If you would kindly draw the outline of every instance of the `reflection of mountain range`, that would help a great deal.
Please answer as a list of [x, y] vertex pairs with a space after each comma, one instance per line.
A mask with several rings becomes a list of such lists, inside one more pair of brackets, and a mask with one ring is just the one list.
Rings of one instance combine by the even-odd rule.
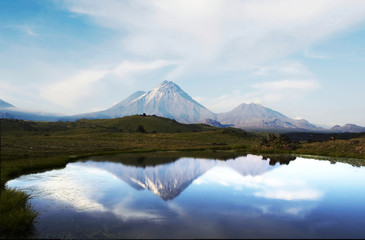
[[269, 160], [265, 160], [258, 156], [249, 155], [247, 156], [225, 161], [201, 159], [182, 158], [174, 162], [157, 166], [137, 167], [118, 163], [92, 162], [95, 167], [101, 168], [110, 172], [137, 190], [142, 190], [147, 189], [164, 200], [170, 200], [175, 198], [183, 191], [196, 179], [214, 167], [228, 167], [233, 169], [243, 176], [252, 175], [252, 176], [261, 175], [279, 165], [271, 165]]

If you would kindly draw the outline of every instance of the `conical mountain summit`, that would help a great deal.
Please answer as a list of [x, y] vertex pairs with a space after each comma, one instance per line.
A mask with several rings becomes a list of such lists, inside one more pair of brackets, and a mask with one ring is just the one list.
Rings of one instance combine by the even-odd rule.
[[215, 119], [215, 114], [210, 111], [194, 100], [176, 84], [171, 81], [163, 81], [160, 85], [148, 92], [138, 91], [119, 103], [106, 110], [98, 112], [73, 116], [73, 118], [79, 119], [80, 118], [112, 118], [144, 113], [148, 115], [156, 115], [173, 119], [182, 123], [199, 123], [204, 121], [205, 119], [210, 118]]

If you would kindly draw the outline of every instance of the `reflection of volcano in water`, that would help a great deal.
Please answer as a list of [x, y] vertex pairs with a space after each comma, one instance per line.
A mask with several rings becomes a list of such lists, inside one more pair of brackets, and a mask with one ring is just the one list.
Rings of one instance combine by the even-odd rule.
[[137, 186], [137, 189], [148, 189], [164, 200], [169, 200], [175, 198], [197, 178], [215, 165], [216, 165], [216, 161], [211, 161], [187, 159], [181, 159], [175, 162], [165, 165], [159, 165], [154, 167], [138, 168], [134, 168], [130, 169], [129, 173], [119, 177], [132, 186]]
[[96, 167], [102, 168], [112, 173], [137, 190], [142, 190], [147, 189], [149, 190], [164, 200], [170, 200], [175, 198], [183, 191], [196, 179], [214, 167], [228, 167], [233, 169], [243, 176], [252, 175], [252, 176], [261, 175], [270, 170], [278, 166], [279, 165], [270, 165], [270, 160], [265, 160], [260, 156], [247, 155], [247, 156], [225, 161], [187, 158], [181, 158], [174, 162], [162, 165], [143, 167], [138, 167], [116, 163], [105, 163], [93, 162], [92, 164]]

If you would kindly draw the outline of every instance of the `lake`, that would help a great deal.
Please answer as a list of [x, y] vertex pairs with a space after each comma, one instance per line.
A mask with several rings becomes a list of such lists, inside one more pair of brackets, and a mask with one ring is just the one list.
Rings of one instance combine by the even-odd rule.
[[31, 204], [40, 213], [35, 226], [35, 238], [365, 238], [365, 168], [342, 163], [334, 163], [329, 161], [303, 158], [266, 158], [254, 155], [248, 155], [226, 160], [191, 158], [163, 158], [151, 161], [146, 156], [133, 159], [126, 157], [92, 157], [86, 160], [70, 163], [64, 168], [41, 173], [25, 175], [6, 183], [6, 188], [17, 188], [32, 195]]

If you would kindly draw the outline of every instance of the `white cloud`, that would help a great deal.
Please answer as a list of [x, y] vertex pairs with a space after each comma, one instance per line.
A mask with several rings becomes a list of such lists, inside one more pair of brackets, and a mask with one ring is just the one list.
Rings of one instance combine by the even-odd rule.
[[208, 97], [194, 97], [194, 99], [202, 104], [212, 111], [216, 113], [227, 112], [231, 110], [239, 105], [243, 103], [251, 103], [264, 104], [285, 100], [302, 98], [314, 90], [320, 88], [320, 83], [313, 79], [283, 79], [285, 80], [273, 81], [267, 81], [259, 83], [254, 84], [250, 87], [254, 88], [246, 93], [241, 93], [243, 92], [235, 90], [230, 94], [226, 94], [216, 97], [206, 98]]
[[157, 213], [155, 213], [148, 211], [143, 210], [143, 209], [139, 210], [138, 208], [134, 207], [133, 206], [133, 199], [130, 197], [126, 197], [119, 202], [109, 210], [119, 218], [125, 221], [136, 220], [142, 220], [159, 221], [163, 220], [163, 216]]
[[17, 27], [19, 28], [19, 29], [28, 35], [32, 36], [36, 36], [38, 35], [30, 26], [26, 25], [22, 25]]
[[169, 61], [163, 60], [157, 60], [155, 61], [146, 63], [142, 62], [137, 62], [125, 61], [123, 62], [115, 68], [112, 72], [113, 73], [118, 76], [121, 77], [133, 72], [144, 71], [154, 70], [157, 69], [174, 64], [174, 63]]
[[220, 63], [220, 67], [239, 68], [253, 64], [259, 64], [265, 61], [281, 57], [305, 48], [332, 35], [354, 26], [365, 19], [365, 2], [354, 0], [345, 1], [337, 0], [321, 0], [301, 1], [297, 0], [259, 1], [250, 0], [246, 1], [232, 0], [233, 1], [208, 0], [171, 1], [167, 0], [145, 1], [134, 0], [121, 2], [113, 0], [107, 1], [80, 0], [78, 1], [67, 1], [66, 6], [71, 12], [88, 16], [97, 23], [121, 32], [123, 45], [128, 52], [144, 57], [173, 58], [192, 65], [204, 66], [210, 63]]
[[55, 83], [52, 83], [44, 87], [40, 91], [40, 95], [44, 98], [52, 102], [65, 107], [72, 107], [76, 105], [78, 100], [89, 97], [98, 92], [97, 84], [96, 83], [101, 81], [106, 77], [112, 75], [118, 77], [118, 81], [126, 84], [132, 79], [125, 76], [158, 69], [174, 64], [175, 63], [164, 60], [157, 60], [150, 62], [138, 62], [124, 61], [117, 66], [99, 70], [82, 70], [74, 75]]
[[293, 200], [318, 200], [322, 195], [322, 193], [316, 190], [310, 189], [305, 189], [289, 190], [276, 189], [272, 190], [269, 190], [260, 192], [256, 192], [254, 195], [258, 197], [261, 197], [273, 199], [278, 199], [290, 201]]
[[290, 75], [299, 75], [301, 76], [312, 75], [312, 74], [301, 62], [297, 61], [291, 61], [293, 62], [289, 62], [281, 64], [276, 64], [268, 66], [259, 66], [253, 67], [252, 76], [272, 76], [273, 74]]
[[8, 24], [0, 23], [0, 28], [5, 28], [14, 29], [14, 30], [22, 32], [30, 36], [38, 36], [38, 35], [34, 30], [34, 26], [32, 26], [25, 24], [20, 25], [18, 24]]
[[[278, 199], [288, 201], [301, 200], [314, 201], [319, 199], [323, 196], [322, 192], [311, 187], [310, 187], [308, 183], [300, 178], [292, 177], [285, 174], [281, 175], [279, 174], [275, 174], [275, 168], [273, 168], [271, 172], [269, 168], [257, 175], [243, 175], [243, 172], [238, 170], [240, 165], [242, 168], [242, 163], [236, 166], [230, 167], [231, 162], [225, 162], [211, 169], [198, 179], [194, 181], [194, 184], [218, 184], [227, 187], [231, 187], [235, 190], [249, 192], [248, 189], [253, 190], [253, 196], [271, 199]], [[260, 163], [269, 165], [269, 161], [263, 161], [261, 156]], [[292, 209], [288, 213], [294, 214], [296, 210]], [[279, 167], [277, 171], [288, 169]], [[256, 168], [251, 165], [248, 167], [252, 170]], [[246, 160], [250, 160], [248, 156]], [[235, 162], [240, 161], [236, 159]], [[245, 159], [245, 157], [241, 158]]]
[[316, 52], [312, 51], [308, 49], [304, 51], [304, 56], [308, 58], [315, 59], [319, 59], [323, 60], [330, 59], [330, 57], [323, 54], [320, 54]]
[[85, 71], [81, 71], [75, 75], [71, 77], [51, 85], [42, 88], [40, 93], [42, 97], [54, 103], [67, 107], [72, 107], [78, 99], [82, 98], [91, 94], [94, 89], [92, 89], [92, 84], [98, 81], [102, 78], [105, 77], [108, 72], [104, 70], [97, 71], [87, 70]]
[[[240, 1], [205, 0], [171, 1], [167, 0], [145, 1], [136, 0], [124, 1], [71, 0], [65, 2], [65, 6], [70, 12], [86, 16], [92, 21], [102, 26], [112, 29], [119, 34], [118, 44], [126, 52], [137, 59], [168, 59], [177, 66], [167, 73], [166, 77], [170, 80], [182, 79], [187, 74], [193, 74], [199, 72], [219, 73], [236, 70], [250, 74], [255, 77], [271, 77], [265, 81], [241, 87], [246, 92], [220, 94], [216, 97], [208, 97], [204, 96], [196, 97], [201, 103], [214, 112], [226, 112], [244, 102], [268, 103], [300, 98], [320, 87], [319, 81], [301, 62], [293, 61], [278, 63], [278, 59], [282, 59], [293, 53], [305, 51], [315, 44], [332, 36], [348, 30], [365, 20], [365, 2], [354, 0], [345, 1], [339, 0], [280, 0], [274, 1], [268, 0], [256, 1], [252, 0]], [[123, 66], [119, 72], [124, 73]], [[276, 62], [272, 65], [268, 65], [269, 62]]]
[[256, 84], [252, 85], [252, 87], [262, 90], [269, 91], [291, 90], [295, 90], [306, 91], [315, 89], [319, 87], [320, 86], [318, 82], [314, 80], [310, 79], [306, 80], [298, 80], [284, 79], [286, 80], [274, 81], [269, 81]]

